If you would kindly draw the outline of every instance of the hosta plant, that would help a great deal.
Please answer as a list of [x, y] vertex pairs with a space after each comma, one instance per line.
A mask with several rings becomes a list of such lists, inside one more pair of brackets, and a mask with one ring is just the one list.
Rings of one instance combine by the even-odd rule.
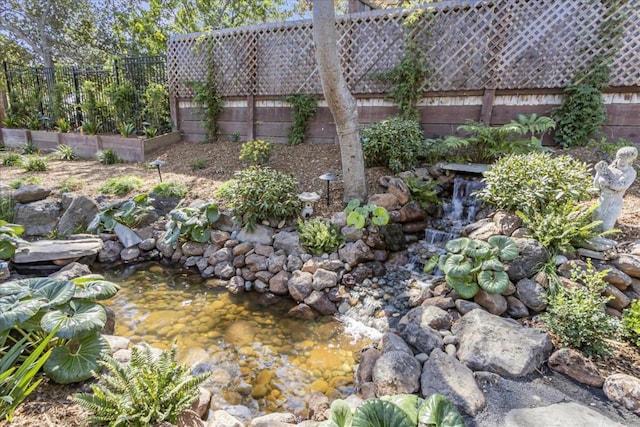
[[177, 348], [174, 344], [171, 350], [164, 351], [156, 358], [149, 347], [133, 347], [131, 361], [126, 365], [108, 356], [100, 363], [109, 373], [100, 375], [101, 383], [91, 385], [92, 393], [74, 394], [74, 401], [92, 413], [89, 423], [106, 424], [112, 426], [132, 426], [137, 427], [159, 425], [164, 422], [176, 424], [181, 413], [189, 407], [199, 394], [198, 387], [208, 379], [211, 373], [192, 375], [190, 368], [178, 364], [175, 360]]
[[69, 280], [42, 278], [22, 279], [5, 283], [0, 287], [0, 332], [10, 330], [20, 336], [31, 332], [40, 340], [58, 327], [50, 344], [53, 350], [43, 367], [44, 371], [53, 381], [64, 384], [86, 380], [99, 368], [98, 360], [109, 352], [109, 345], [100, 333], [106, 322], [106, 313], [99, 301], [113, 297], [119, 289], [117, 285], [107, 281], [100, 275], [91, 275]]
[[174, 246], [180, 239], [187, 241], [191, 241], [203, 243], [209, 241], [211, 233], [210, 227], [219, 219], [220, 215], [217, 205], [210, 203], [206, 203], [198, 207], [186, 207], [173, 209], [168, 215], [169, 220], [166, 225], [167, 230], [163, 239], [163, 243]]
[[[464, 237], [449, 241], [445, 246], [447, 253], [439, 257], [438, 264], [439, 269], [444, 273], [446, 282], [463, 298], [473, 298], [481, 288], [488, 293], [500, 294], [508, 289], [509, 279], [502, 262], [515, 259], [519, 254], [519, 250], [514, 240], [505, 236], [492, 236], [487, 241], [475, 240]], [[431, 262], [427, 264], [426, 268], [433, 268], [435, 263]]]
[[375, 226], [383, 226], [389, 223], [389, 215], [386, 209], [373, 204], [368, 204], [360, 207], [360, 201], [357, 199], [350, 200], [345, 209], [345, 213], [347, 214], [347, 225], [352, 226], [358, 230], [364, 228], [368, 221]]
[[98, 234], [104, 231], [113, 231], [114, 227], [119, 223], [129, 227], [134, 227], [139, 224], [144, 214], [153, 209], [152, 203], [153, 201], [146, 192], [125, 201], [115, 201], [103, 207], [90, 223], [87, 229], [88, 232]]
[[20, 225], [10, 223], [0, 219], [0, 260], [8, 259], [12, 257], [20, 240], [18, 236], [24, 232], [24, 227]]
[[353, 411], [345, 401], [339, 399], [332, 402], [330, 415], [329, 419], [320, 424], [324, 427], [415, 427], [419, 426], [450, 427], [462, 427], [466, 425], [462, 417], [450, 400], [440, 394], [433, 394], [426, 399], [410, 394], [400, 394], [392, 396], [384, 396], [380, 398], [369, 399], [364, 402]]
[[316, 255], [324, 253], [330, 253], [336, 251], [343, 242], [342, 236], [337, 228], [324, 219], [317, 217], [306, 221], [298, 220], [298, 234], [301, 244], [311, 252]]

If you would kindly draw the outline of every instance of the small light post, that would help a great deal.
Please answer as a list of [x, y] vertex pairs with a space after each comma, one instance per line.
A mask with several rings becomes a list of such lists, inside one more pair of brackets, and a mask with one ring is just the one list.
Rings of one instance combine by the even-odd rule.
[[160, 169], [161, 167], [162, 166], [166, 164], [166, 162], [159, 160], [155, 160], [151, 162], [150, 165], [156, 167], [159, 175], [160, 182], [162, 182], [162, 178]]
[[327, 205], [328, 207], [330, 203], [330, 183], [336, 179], [336, 175], [332, 173], [325, 173], [319, 177], [321, 180], [326, 181], [327, 193], [326, 199]]

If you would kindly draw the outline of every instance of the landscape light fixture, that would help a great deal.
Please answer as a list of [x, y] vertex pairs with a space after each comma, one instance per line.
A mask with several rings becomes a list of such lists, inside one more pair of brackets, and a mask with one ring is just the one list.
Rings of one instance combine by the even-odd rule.
[[327, 193], [326, 197], [327, 205], [328, 207], [330, 203], [330, 182], [334, 181], [336, 179], [336, 175], [332, 173], [325, 173], [319, 177], [321, 180], [326, 181]]
[[159, 160], [155, 160], [151, 162], [150, 165], [156, 167], [159, 175], [160, 182], [162, 182], [162, 178], [161, 174], [160, 167], [166, 164], [166, 162]]

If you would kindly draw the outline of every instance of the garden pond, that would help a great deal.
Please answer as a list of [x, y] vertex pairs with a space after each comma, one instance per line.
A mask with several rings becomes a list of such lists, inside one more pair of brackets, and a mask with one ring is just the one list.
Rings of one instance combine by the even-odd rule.
[[145, 342], [154, 347], [165, 349], [177, 342], [179, 362], [195, 365], [194, 372], [211, 371], [212, 375], [206, 386], [213, 394], [211, 409], [224, 409], [238, 417], [249, 418], [262, 414], [282, 411], [304, 416], [308, 400], [313, 390], [324, 393], [331, 399], [353, 395], [354, 354], [371, 342], [365, 338], [356, 338], [345, 331], [345, 326], [330, 316], [311, 321], [290, 318], [285, 315], [295, 302], [285, 301], [265, 306], [259, 302], [261, 295], [252, 291], [239, 296], [230, 295], [224, 287], [206, 287], [199, 276], [153, 264], [141, 269], [103, 272], [107, 279], [119, 284], [122, 288], [109, 304], [116, 314], [116, 335], [127, 337], [134, 343]]

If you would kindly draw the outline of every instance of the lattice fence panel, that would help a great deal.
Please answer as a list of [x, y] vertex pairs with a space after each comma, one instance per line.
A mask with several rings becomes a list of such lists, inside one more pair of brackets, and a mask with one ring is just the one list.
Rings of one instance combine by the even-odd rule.
[[[598, 40], [598, 29], [606, 15], [602, 2], [591, 0], [502, 0], [478, 2], [441, 2], [424, 8], [414, 25], [407, 24], [411, 11], [379, 11], [347, 15], [338, 19], [339, 50], [346, 81], [354, 94], [387, 93], [390, 85], [375, 76], [392, 68], [402, 60], [409, 41], [423, 47], [431, 73], [425, 90], [440, 91], [475, 90], [488, 88], [509, 89], [561, 88], [570, 83], [577, 72], [591, 64], [595, 56], [602, 54], [606, 48], [606, 40]], [[202, 80], [206, 74], [207, 57], [212, 58], [217, 67], [218, 89], [224, 96], [240, 96], [249, 94], [278, 96], [293, 93], [322, 93], [314, 51], [311, 21], [300, 21], [218, 31], [208, 35], [178, 36], [170, 40], [168, 50], [168, 67], [171, 95], [189, 98], [193, 94], [185, 81]], [[612, 61], [612, 86], [640, 86], [640, 0], [629, 0], [617, 16], [623, 15], [627, 19], [621, 26], [624, 34], [619, 53]]]

